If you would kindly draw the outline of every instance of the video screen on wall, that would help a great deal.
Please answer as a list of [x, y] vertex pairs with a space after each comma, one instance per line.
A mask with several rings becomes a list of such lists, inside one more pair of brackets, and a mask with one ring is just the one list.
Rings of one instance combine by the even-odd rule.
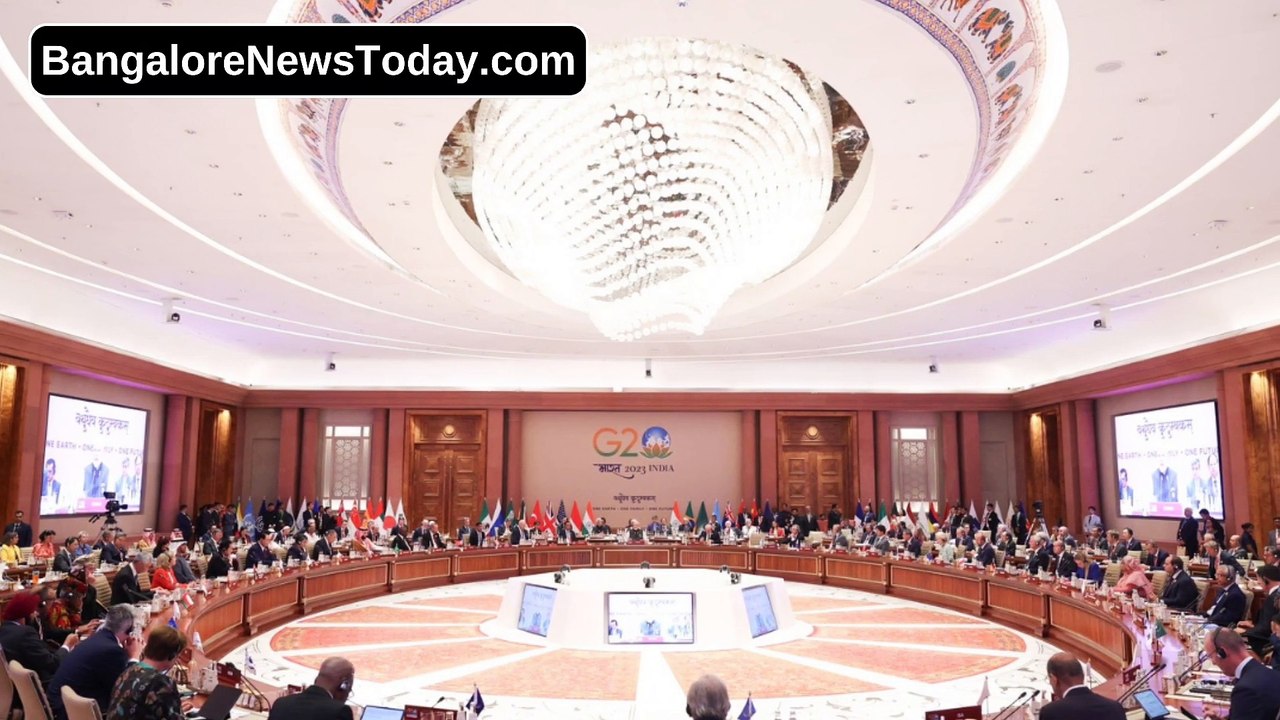
[[115, 492], [118, 503], [129, 506], [120, 514], [141, 512], [148, 415], [146, 410], [51, 394], [49, 398], [44, 460], [42, 467], [40, 514], [46, 516], [104, 513], [106, 502], [104, 492]]
[[1197, 517], [1201, 509], [1207, 509], [1214, 518], [1223, 518], [1223, 485], [1220, 470], [1216, 401], [1202, 402], [1118, 415], [1114, 419], [1117, 489], [1121, 516], [1180, 519], [1189, 506]]
[[607, 608], [607, 640], [609, 644], [688, 644], [694, 642], [693, 593], [608, 593], [606, 597]]
[[777, 630], [777, 623], [768, 592], [767, 587], [763, 586], [746, 587], [742, 592], [752, 637], [754, 638]]
[[527, 584], [524, 587], [517, 625], [520, 630], [546, 637], [556, 597], [556, 589]]

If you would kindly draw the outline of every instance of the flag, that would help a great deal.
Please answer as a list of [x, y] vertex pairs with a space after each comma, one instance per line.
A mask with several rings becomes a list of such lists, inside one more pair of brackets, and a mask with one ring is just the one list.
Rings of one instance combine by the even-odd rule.
[[[305, 524], [303, 520], [303, 514], [309, 507], [305, 497], [304, 498], [299, 506], [299, 510], [294, 519], [294, 529], [298, 532], [305, 530]], [[319, 526], [317, 521], [317, 531]]]
[[757, 503], [756, 499], [753, 498], [753, 501], [750, 512], [753, 520], [758, 520], [760, 513]]
[[762, 515], [762, 527], [772, 527], [774, 520], [774, 516], [769, 502], [767, 499], [764, 504], [764, 507]]
[[[288, 516], [292, 517], [294, 516], [293, 501], [291, 496], [288, 502], [286, 510]], [[279, 507], [279, 503], [277, 503], [277, 508]]]
[[1163, 623], [1162, 619], [1158, 618], [1155, 621], [1153, 632], [1153, 637], [1157, 640], [1166, 636], [1167, 635], [1167, 631]]
[[927, 505], [925, 503], [917, 512], [917, 517], [918, 525], [923, 528], [924, 531], [927, 538], [932, 538], [936, 530], [930, 521], [926, 513]]
[[557, 522], [562, 524], [569, 518], [563, 498], [559, 503], [558, 509], [556, 515]]
[[701, 528], [705, 527], [705, 526], [709, 521], [705, 500], [700, 503], [698, 514], [696, 520], [696, 527]]
[[[384, 522], [384, 527], [391, 528], [396, 526], [398, 521], [393, 511], [391, 504], [388, 500], [382, 510], [382, 514]], [[495, 506], [495, 512], [497, 512], [497, 508]]]
[[515, 526], [517, 520], [515, 512], [514, 500], [510, 499], [509, 500], [508, 508], [506, 518], [506, 525], [511, 526]]
[[519, 513], [516, 519], [526, 519], [528, 516], [526, 510], [526, 502], [522, 499]]
[[887, 518], [887, 509], [884, 500], [881, 500], [878, 508], [877, 519], [879, 520], [883, 520]]
[[968, 511], [969, 516], [976, 518], [978, 517], [975, 506], [974, 502], [971, 498], [971, 500]]
[[858, 501], [854, 511], [854, 515], [860, 524], [864, 520], [865, 516], [863, 505], [861, 501]]
[[748, 516], [748, 511], [744, 498], [740, 504], [738, 512], [738, 518], [734, 518], [741, 524], [741, 520]]
[[[319, 515], [323, 510], [323, 504], [318, 497], [313, 503], [312, 509], [313, 515]], [[319, 526], [319, 522], [317, 519], [317, 527]]]
[[480, 512], [480, 522], [482, 525], [487, 523], [491, 525], [493, 520], [487, 498], [482, 500], [482, 506]]
[[990, 695], [989, 682], [988, 677], [984, 676], [984, 680], [981, 692], [977, 701], [975, 704], [981, 706], [986, 702]]
[[596, 521], [596, 517], [590, 501], [587, 501], [583, 519], [583, 530], [584, 534], [590, 534], [593, 532]]
[[738, 720], [750, 720], [756, 714], [756, 710], [750, 695], [749, 696], [738, 717]]
[[938, 511], [936, 502], [930, 503], [929, 514], [929, 520], [933, 526], [937, 526], [940, 524]]
[[256, 520], [254, 516], [253, 502], [250, 498], [246, 507], [240, 524], [242, 528], [246, 528], [250, 530], [249, 534], [251, 538], [256, 538]]
[[574, 534], [581, 535], [583, 531], [583, 519], [576, 499], [573, 503], [569, 518]]
[[695, 517], [695, 515], [691, 501], [688, 501], [685, 509], [683, 521], [692, 521]]
[[245, 672], [249, 673], [256, 674], [256, 666], [252, 655], [248, 648], [246, 648], [244, 656], [244, 662]]
[[364, 519], [361, 515], [357, 505], [353, 504], [353, 508], [350, 514], [351, 523], [358, 528], [362, 528], [364, 524]]
[[[402, 498], [397, 502], [396, 515], [398, 521], [400, 517], [405, 517], [405, 516]], [[501, 507], [499, 506], [498, 510], [500, 513]]]
[[1018, 510], [1024, 518], [1025, 528], [1025, 532], [1030, 532], [1033, 526], [1032, 518], [1026, 512], [1024, 503], [1020, 500], [1018, 504]]
[[[1005, 524], [1009, 524], [1011, 525], [1013, 517], [1015, 511], [1012, 499], [1009, 499], [1007, 507], [1007, 511], [1002, 520]], [[1011, 527], [1014, 537], [1017, 533], [1015, 529]]]
[[193, 635], [192, 644], [195, 649], [203, 653], [204, 650], [202, 640], [199, 632], [197, 630]]
[[[178, 623], [176, 617], [171, 617], [168, 622], [168, 626], [176, 630], [178, 629]], [[174, 605], [175, 609], [179, 605]]]
[[465, 707], [477, 717], [481, 714], [485, 706], [482, 696], [476, 685], [472, 695], [467, 702]]
[[549, 500], [543, 512], [541, 530], [549, 532], [553, 532], [555, 529], [556, 515]]
[[532, 529], [536, 529], [541, 526], [540, 509], [540, 502], [536, 501], [535, 502], [531, 511], [527, 517], [528, 523]]
[[680, 526], [683, 522], [679, 506], [677, 501], [673, 501], [673, 507], [670, 518], [670, 524], [673, 531]]
[[499, 496], [494, 512], [495, 519], [491, 527], [492, 535], [502, 535], [505, 531], [506, 521], [506, 517], [503, 512], [500, 498]]
[[715, 523], [719, 526], [722, 515], [721, 514], [721, 509], [720, 500], [715, 501], [712, 513], [712, 518], [708, 519], [714, 519]]

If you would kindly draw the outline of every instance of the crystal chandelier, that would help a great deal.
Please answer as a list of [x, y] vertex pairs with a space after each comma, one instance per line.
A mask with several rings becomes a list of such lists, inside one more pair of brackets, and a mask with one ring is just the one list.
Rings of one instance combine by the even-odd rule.
[[478, 223], [501, 260], [518, 279], [563, 306], [584, 311], [606, 337], [623, 341], [672, 330], [700, 334], [736, 289], [765, 280], [793, 263], [814, 239], [829, 203], [833, 176], [831, 118], [822, 82], [782, 60], [730, 43], [668, 38], [635, 40], [593, 49], [589, 61], [587, 87], [571, 98], [482, 100], [475, 122], [473, 192]]

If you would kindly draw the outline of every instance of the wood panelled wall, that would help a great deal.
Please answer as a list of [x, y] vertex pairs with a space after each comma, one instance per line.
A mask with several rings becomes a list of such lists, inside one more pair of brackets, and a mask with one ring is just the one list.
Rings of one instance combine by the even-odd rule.
[[488, 415], [486, 411], [410, 411], [406, 413], [407, 471], [403, 474], [402, 495], [405, 501], [406, 514], [414, 525], [420, 518], [432, 518], [438, 521], [442, 533], [448, 533], [459, 527], [464, 517], [478, 522], [482, 500], [486, 494], [486, 428]]
[[1277, 488], [1277, 480], [1280, 476], [1280, 369], [1272, 368], [1248, 373], [1241, 378], [1245, 386], [1246, 417], [1245, 422], [1246, 447], [1244, 472], [1239, 474], [1246, 478], [1248, 516], [1253, 518], [1261, 538], [1271, 531], [1267, 518], [1280, 514], [1280, 492]]
[[853, 504], [855, 459], [857, 451], [856, 425], [853, 413], [777, 413], [778, 471], [777, 499], [780, 507], [784, 502], [797, 511], [809, 506], [816, 515], [823, 515], [832, 503], [845, 510]]
[[[0, 362], [0, 470], [6, 477], [14, 477], [18, 475], [22, 447], [21, 438], [21, 409], [23, 394], [23, 379], [24, 369], [14, 364], [7, 364]], [[8, 482], [0, 491], [0, 525], [7, 524], [15, 509], [19, 507], [18, 498], [18, 483]]]

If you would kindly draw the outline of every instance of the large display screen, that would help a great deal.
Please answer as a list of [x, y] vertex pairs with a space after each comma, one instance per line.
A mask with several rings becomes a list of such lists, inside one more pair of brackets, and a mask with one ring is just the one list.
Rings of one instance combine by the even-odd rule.
[[742, 592], [752, 637], [755, 638], [773, 631], [777, 630], [777, 623], [767, 588], [762, 586], [744, 588]]
[[556, 597], [556, 589], [527, 584], [524, 586], [517, 627], [521, 630], [546, 637]]
[[1220, 470], [1216, 402], [1208, 401], [1115, 416], [1114, 420], [1117, 478], [1120, 515], [1129, 516], [1177, 519], [1183, 517], [1184, 508], [1190, 507], [1197, 517], [1201, 509], [1207, 509], [1214, 518], [1223, 518], [1223, 490]]
[[148, 414], [145, 410], [51, 394], [49, 398], [44, 460], [42, 470], [40, 513], [45, 516], [103, 513], [107, 501], [103, 496], [104, 492], [116, 492], [116, 500], [127, 507], [119, 513], [136, 513], [141, 511]]
[[694, 642], [693, 593], [608, 593], [606, 597], [607, 611], [607, 640], [609, 644], [688, 644]]

